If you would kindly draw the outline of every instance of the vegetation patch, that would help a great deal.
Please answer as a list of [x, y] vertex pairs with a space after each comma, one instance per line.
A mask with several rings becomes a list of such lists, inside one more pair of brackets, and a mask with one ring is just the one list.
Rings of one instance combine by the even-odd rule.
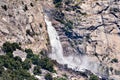
[[39, 66], [35, 66], [34, 69], [33, 73], [36, 75], [38, 75], [42, 73], [41, 71], [41, 67]]
[[89, 80], [99, 80], [99, 78], [95, 75], [91, 75]]
[[118, 63], [118, 60], [119, 59], [115, 58], [111, 60], [111, 63]]
[[53, 65], [52, 61], [48, 58], [45, 55], [45, 57], [40, 59], [39, 55], [33, 54], [33, 51], [30, 49], [25, 49], [25, 51], [27, 54], [27, 58], [23, 62], [19, 56], [14, 57], [12, 53], [17, 49], [21, 49], [20, 45], [16, 43], [5, 42], [2, 47], [2, 50], [7, 54], [5, 55], [0, 55], [0, 80], [38, 80], [33, 76], [31, 75], [29, 71], [32, 65], [34, 64], [35, 66], [33, 72], [34, 75], [38, 75], [41, 74], [41, 68], [47, 70], [51, 72], [54, 72]]
[[45, 76], [45, 80], [53, 80], [53, 78], [51, 74], [49, 73], [48, 72]]
[[2, 9], [4, 9], [6, 12], [8, 9], [6, 5], [2, 5], [2, 7], [1, 5]]
[[[7, 55], [1, 55], [0, 58], [0, 80], [26, 80], [24, 79], [29, 80], [38, 80], [33, 76], [31, 76], [29, 72], [28, 71], [28, 70], [31, 66], [30, 67], [29, 63], [26, 62], [26, 59], [23, 63], [20, 57], [11, 57]], [[29, 65], [29, 67], [27, 66], [26, 68], [26, 65]]]
[[21, 48], [18, 43], [15, 43], [5, 42], [2, 47], [2, 50], [7, 53], [11, 53], [17, 49], [21, 49]]
[[54, 5], [55, 3], [55, 7], [58, 7], [56, 8], [61, 7], [62, 3], [62, 0], [53, 0]]

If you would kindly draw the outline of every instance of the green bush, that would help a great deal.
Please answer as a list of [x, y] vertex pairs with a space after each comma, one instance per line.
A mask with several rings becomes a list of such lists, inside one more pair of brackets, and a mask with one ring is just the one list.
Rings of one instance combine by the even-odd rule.
[[25, 52], [28, 53], [32, 53], [33, 55], [33, 51], [30, 49], [25, 49]]
[[21, 48], [18, 43], [17, 43], [13, 42], [15, 43], [11, 43], [11, 45], [15, 51], [17, 49], [21, 49]]
[[27, 58], [30, 59], [34, 56], [33, 51], [30, 49], [25, 49], [25, 51], [27, 54]]
[[3, 57], [4, 61], [3, 59], [4, 65], [3, 66], [7, 68], [13, 70], [22, 68], [21, 67], [21, 62], [19, 61], [17, 61], [12, 58], [5, 56]]
[[36, 75], [42, 74], [41, 73], [41, 67], [39, 66], [35, 66], [34, 69], [33, 73]]
[[[25, 60], [23, 63], [19, 57], [13, 57], [15, 58], [11, 57], [10, 57], [6, 55], [1, 55], [0, 58], [0, 80], [37, 80], [35, 77], [31, 76], [29, 72], [27, 70], [29, 67], [30, 69], [29, 62], [30, 64], [29, 60]], [[3, 70], [5, 69], [3, 67], [7, 68], [7, 70]], [[26, 66], [27, 65], [29, 66]]]
[[9, 51], [6, 55], [12, 58], [13, 56], [14, 55], [10, 52]]
[[40, 61], [40, 60], [39, 56], [34, 54], [32, 58], [31, 59], [33, 64], [38, 65]]
[[22, 64], [23, 69], [29, 70], [31, 67], [31, 63], [32, 63], [30, 59], [26, 59]]
[[95, 75], [91, 75], [89, 80], [99, 80], [99, 78]]
[[12, 74], [12, 76], [13, 74], [15, 79], [11, 79], [14, 80], [37, 80], [35, 77], [31, 76], [29, 72], [27, 70], [21, 69], [19, 70], [13, 71]]
[[52, 75], [48, 73], [45, 75], [45, 79], [48, 80], [53, 80]]
[[25, 51], [27, 54], [27, 58], [31, 60], [34, 65], [42, 66], [40, 67], [44, 69], [45, 69], [51, 72], [55, 71], [54, 70], [53, 68], [53, 64], [52, 61], [50, 59], [45, 57], [45, 58], [40, 59], [38, 55], [34, 54], [33, 53], [31, 49], [25, 49]]
[[22, 62], [22, 60], [19, 56], [15, 56], [14, 59], [16, 61]]
[[56, 8], [61, 7], [62, 3], [62, 0], [53, 0], [54, 5], [55, 3], [55, 7], [58, 7]]
[[15, 43], [5, 42], [2, 47], [2, 50], [7, 53], [11, 53], [17, 49], [21, 49], [21, 48], [18, 43]]
[[47, 70], [51, 72], [55, 71], [54, 70], [53, 67], [53, 65], [52, 61], [48, 58], [44, 58], [40, 60], [39, 64], [42, 68]]
[[32, 53], [34, 52], [30, 49], [25, 49], [25, 51], [27, 54], [27, 58], [31, 60], [33, 64], [38, 65], [40, 60], [39, 56]]

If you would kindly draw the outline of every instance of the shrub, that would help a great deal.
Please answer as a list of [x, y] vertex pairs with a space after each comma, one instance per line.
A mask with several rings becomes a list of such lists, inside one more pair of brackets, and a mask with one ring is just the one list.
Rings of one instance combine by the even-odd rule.
[[53, 0], [53, 2], [55, 5], [55, 7], [61, 7], [62, 4], [62, 0]]
[[53, 65], [52, 61], [48, 58], [45, 57], [45, 58], [40, 59], [38, 55], [33, 54], [32, 50], [30, 49], [25, 49], [25, 51], [27, 54], [27, 59], [30, 59], [34, 65], [42, 66], [40, 67], [44, 69], [45, 69], [51, 72], [53, 72], [54, 71], [53, 66]]
[[2, 50], [7, 53], [11, 52], [9, 53], [11, 53], [17, 49], [21, 49], [21, 48], [18, 43], [15, 43], [5, 42], [2, 47]]
[[[5, 55], [0, 55], [0, 80], [38, 80], [33, 76], [31, 76], [29, 72], [28, 73], [28, 69], [31, 67], [31, 60], [27, 59], [23, 62], [22, 62], [20, 57], [16, 56], [17, 57], [11, 57], [7, 55], [9, 54]], [[3, 67], [7, 68], [5, 71]]]
[[41, 67], [39, 66], [35, 66], [34, 69], [33, 73], [36, 75], [42, 74], [41, 73]]
[[31, 67], [31, 60], [30, 59], [26, 59], [22, 64], [23, 69], [29, 70]]
[[6, 41], [3, 45], [2, 50], [7, 53], [10, 52], [14, 51], [13, 50], [11, 46], [11, 43], [7, 42]]
[[13, 57], [13, 54], [10, 52], [9, 51], [6, 55], [10, 57]]
[[45, 75], [45, 79], [48, 80], [53, 80], [52, 75], [48, 73]]
[[27, 58], [31, 58], [33, 55], [33, 51], [30, 49], [25, 49], [25, 51], [27, 54]]
[[53, 64], [51, 60], [47, 58], [42, 59], [40, 60], [39, 64], [42, 68], [47, 70], [51, 72], [53, 72], [54, 71], [53, 66]]
[[32, 53], [34, 52], [30, 49], [25, 49], [25, 51], [27, 54], [27, 58], [31, 60], [33, 64], [38, 65], [40, 60], [39, 56]]
[[15, 43], [15, 42], [10, 45], [12, 46], [14, 50], [18, 49], [22, 49], [21, 48], [18, 43]]
[[99, 80], [99, 78], [95, 75], [91, 75], [89, 80]]
[[60, 3], [63, 1], [61, 0], [53, 0], [54, 5], [55, 4]]
[[22, 62], [22, 60], [19, 56], [15, 56], [14, 59], [15, 61], [19, 61]]
[[118, 63], [118, 59], [115, 58], [111, 60], [111, 63], [115, 63], [113, 62]]
[[6, 56], [2, 56], [2, 59], [5, 59], [3, 60], [4, 64], [3, 66], [7, 68], [13, 70], [22, 68], [21, 67], [21, 62], [20, 61], [16, 61], [14, 58]]
[[5, 5], [0, 6], [3, 8], [1, 9], [5, 9], [3, 10], [7, 11], [7, 6]]
[[40, 60], [39, 56], [34, 54], [32, 58], [31, 56], [31, 59], [33, 64], [38, 65], [40, 61]]
[[25, 49], [25, 52], [28, 53], [32, 53], [33, 55], [33, 51], [30, 49]]

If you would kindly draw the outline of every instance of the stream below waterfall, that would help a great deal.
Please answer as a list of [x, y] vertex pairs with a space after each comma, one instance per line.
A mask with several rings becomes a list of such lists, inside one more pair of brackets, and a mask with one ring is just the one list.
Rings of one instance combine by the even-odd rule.
[[80, 71], [84, 72], [85, 70], [89, 70], [94, 73], [97, 74], [95, 73], [103, 74], [104, 71], [101, 69], [104, 69], [100, 67], [100, 63], [98, 62], [92, 62], [89, 60], [93, 58], [89, 58], [87, 55], [81, 56], [82, 55], [78, 56], [72, 55], [67, 56], [67, 57], [63, 55], [63, 50], [62, 45], [59, 38], [58, 34], [55, 28], [53, 27], [51, 22], [47, 16], [45, 16], [45, 20], [47, 27], [48, 34], [49, 36], [50, 44], [52, 48], [52, 54], [51, 52], [48, 56], [52, 59], [55, 60], [60, 64], [64, 64], [62, 65], [66, 64], [68, 68], [70, 68], [76, 71]]

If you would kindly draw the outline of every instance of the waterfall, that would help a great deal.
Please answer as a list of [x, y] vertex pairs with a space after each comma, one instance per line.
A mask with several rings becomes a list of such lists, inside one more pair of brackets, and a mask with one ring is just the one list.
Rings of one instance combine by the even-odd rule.
[[51, 23], [45, 15], [45, 21], [47, 25], [47, 29], [49, 37], [50, 42], [52, 49], [52, 54], [49, 55], [49, 57], [55, 60], [57, 60], [58, 63], [63, 64], [65, 63], [61, 61], [64, 61], [63, 54], [62, 55], [63, 51], [62, 46], [60, 42], [59, 37], [55, 29], [52, 25]]
[[90, 58], [86, 55], [83, 56], [79, 55], [81, 56], [76, 55], [78, 56], [72, 55], [67, 56], [67, 57], [63, 55], [63, 50], [59, 37], [57, 32], [53, 26], [52, 25], [51, 21], [48, 20], [50, 19], [46, 16], [45, 15], [45, 20], [47, 27], [47, 29], [49, 37], [50, 42], [52, 49], [52, 53], [49, 54], [49, 57], [54, 60], [55, 60], [60, 64], [67, 64], [67, 67], [77, 71], [85, 71], [85, 69], [89, 70], [94, 73], [100, 72], [99, 71], [99, 70], [101, 71], [100, 67], [98, 66], [100, 66], [98, 62], [93, 62], [89, 61], [93, 58]]

